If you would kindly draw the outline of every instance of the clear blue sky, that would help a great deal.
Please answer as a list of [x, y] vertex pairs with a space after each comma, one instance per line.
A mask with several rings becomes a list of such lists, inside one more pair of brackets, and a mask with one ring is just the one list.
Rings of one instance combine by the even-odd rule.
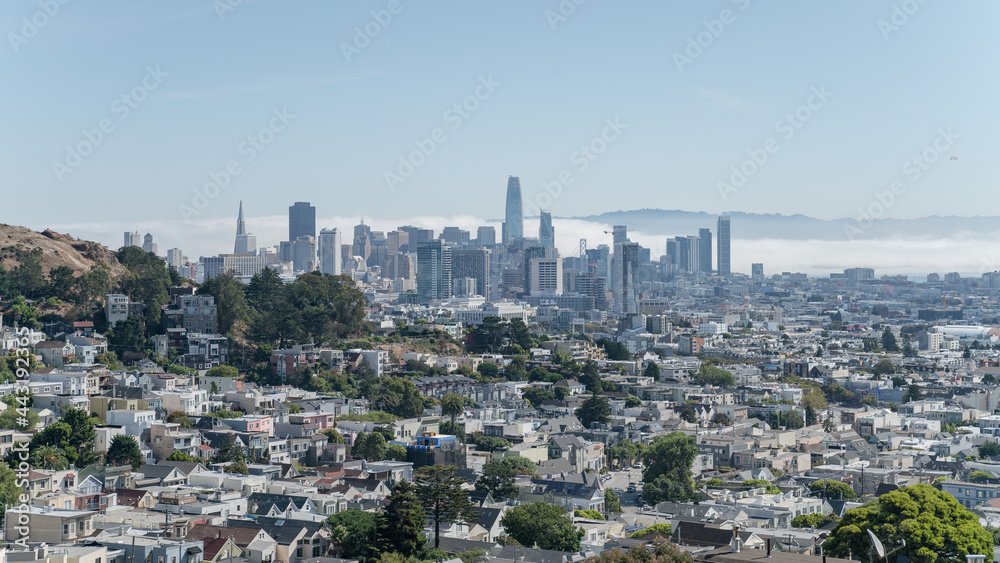
[[[25, 43], [11, 39], [40, 8], [37, 0], [0, 3], [6, 45], [0, 51], [4, 126], [0, 131], [0, 176], [4, 198], [1, 222], [44, 228], [53, 224], [134, 219], [140, 230], [146, 222], [179, 220], [179, 206], [230, 160], [241, 162], [241, 173], [198, 217], [231, 219], [241, 198], [256, 215], [280, 215], [293, 200], [312, 201], [320, 216], [501, 215], [507, 174], [519, 175], [528, 200], [566, 169], [575, 179], [547, 208], [564, 217], [643, 207], [693, 210], [798, 213], [824, 218], [852, 216], [897, 177], [908, 189], [886, 212], [891, 217], [999, 214], [995, 161], [1000, 149], [998, 2], [896, 2], [920, 7], [886, 40], [877, 22], [891, 19], [894, 3], [865, 0], [816, 2], [784, 1], [615, 2], [587, 0], [553, 29], [545, 12], [558, 10], [558, 1], [476, 2], [401, 0], [402, 10], [348, 63], [341, 48], [389, 2], [245, 1], [220, 18], [211, 0], [156, 2], [69, 2]], [[723, 201], [715, 186], [770, 136], [781, 146], [738, 192]], [[448, 136], [405, 182], [390, 191], [384, 174], [438, 127]], [[116, 127], [91, 154], [59, 182], [51, 163], [66, 161], [65, 146], [83, 141], [82, 129], [95, 129], [104, 118]], [[933, 143], [939, 127], [961, 135], [917, 182], [902, 173], [902, 164]], [[732, 10], [731, 23], [680, 73], [672, 57], [724, 10]], [[579, 146], [600, 135], [607, 119], [617, 118], [628, 127], [584, 172], [570, 159]], [[247, 136], [268, 125], [276, 107], [296, 116], [251, 163], [237, 149]], [[777, 121], [809, 100], [810, 89], [822, 85], [833, 94], [789, 140], [776, 131]], [[455, 131], [444, 113], [489, 76], [500, 84]], [[113, 100], [141, 84], [149, 66], [168, 74], [125, 119]]]

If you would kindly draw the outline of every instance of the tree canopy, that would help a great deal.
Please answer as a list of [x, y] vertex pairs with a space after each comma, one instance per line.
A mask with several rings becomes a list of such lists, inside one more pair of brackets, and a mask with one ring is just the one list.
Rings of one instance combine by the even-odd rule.
[[993, 544], [991, 535], [979, 524], [978, 517], [964, 507], [952, 496], [925, 484], [918, 484], [901, 488], [883, 495], [859, 508], [848, 510], [833, 531], [824, 546], [826, 551], [834, 556], [845, 557], [849, 552], [857, 555], [866, 553], [871, 544], [866, 531], [870, 530], [888, 546], [904, 538], [907, 545], [899, 552], [915, 563], [964, 562], [967, 554], [981, 554], [992, 558]]
[[585, 532], [576, 529], [569, 513], [561, 507], [544, 502], [535, 502], [517, 506], [507, 511], [501, 519], [501, 523], [507, 535], [514, 539], [523, 546], [536, 546], [540, 549], [573, 552], [580, 550], [580, 541]]
[[657, 437], [643, 455], [643, 461], [646, 468], [643, 474], [645, 499], [654, 504], [663, 501], [675, 501], [682, 502], [688, 500], [694, 494], [694, 484], [691, 468], [698, 451], [695, 438], [679, 432], [674, 432], [666, 436]]

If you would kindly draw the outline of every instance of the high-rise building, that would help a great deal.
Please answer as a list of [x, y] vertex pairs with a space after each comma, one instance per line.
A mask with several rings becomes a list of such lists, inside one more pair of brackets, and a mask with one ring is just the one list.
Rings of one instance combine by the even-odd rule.
[[532, 285], [530, 264], [532, 259], [548, 256], [548, 252], [544, 247], [535, 245], [524, 248], [522, 255], [522, 270], [524, 275], [524, 279], [522, 285], [522, 290], [525, 292], [529, 292]]
[[417, 251], [417, 288], [419, 303], [427, 304], [435, 300], [447, 299], [451, 296], [452, 284], [452, 249], [442, 240], [432, 240], [419, 243]]
[[234, 254], [256, 254], [256, 237], [247, 232], [243, 209], [242, 200], [240, 203], [238, 216], [236, 237], [235, 242]]
[[707, 273], [711, 273], [713, 269], [712, 236], [712, 231], [708, 228], [703, 228], [699, 230], [699, 271]]
[[528, 265], [530, 273], [530, 284], [527, 289], [532, 296], [553, 295], [561, 295], [563, 291], [562, 260], [558, 258], [552, 258], [540, 257], [531, 259]]
[[764, 280], [764, 270], [763, 263], [752, 263], [751, 268], [751, 279], [753, 282], [762, 283]]
[[387, 254], [391, 256], [391, 255], [399, 253], [409, 253], [409, 233], [405, 231], [396, 230], [387, 233]]
[[607, 287], [611, 272], [611, 254], [609, 246], [605, 244], [601, 244], [595, 249], [591, 248], [586, 250], [587, 263], [594, 266], [593, 271], [595, 276], [605, 281], [605, 287]]
[[688, 236], [686, 238], [688, 242], [688, 260], [684, 267], [685, 271], [692, 273], [700, 271], [701, 257], [700, 259], [701, 250], [700, 246], [701, 238], [698, 236]]
[[540, 221], [538, 238], [543, 247], [551, 249], [554, 248], [555, 239], [554, 226], [553, 228], [551, 213], [547, 211], [540, 211]]
[[627, 226], [625, 225], [615, 225], [612, 230], [613, 238], [613, 243], [625, 242], [629, 241], [628, 237]]
[[145, 252], [149, 252], [158, 255], [158, 248], [157, 244], [153, 242], [153, 237], [150, 233], [146, 233], [143, 241], [142, 248]]
[[185, 262], [185, 260], [181, 249], [177, 248], [173, 248], [167, 250], [167, 264], [177, 272], [180, 273]]
[[430, 241], [434, 239], [434, 231], [431, 229], [423, 229], [413, 226], [403, 226], [398, 228], [399, 231], [407, 232], [408, 236], [409, 252], [416, 252], [420, 242]]
[[615, 250], [612, 258], [613, 266], [612, 280], [613, 284], [614, 312], [619, 314], [638, 313], [637, 280], [639, 256], [639, 244], [631, 242], [615, 242]]
[[515, 239], [524, 237], [523, 226], [523, 218], [521, 188], [519, 178], [514, 176], [509, 176], [507, 188], [506, 201], [505, 220], [503, 224], [503, 244], [511, 244]]
[[489, 299], [490, 279], [490, 251], [486, 249], [472, 249], [468, 250], [452, 250], [452, 275], [453, 279], [470, 278], [476, 280], [475, 294], [480, 295]]
[[123, 247], [133, 246], [142, 247], [142, 240], [137, 230], [134, 232], [124, 232], [124, 240]]
[[438, 238], [452, 245], [459, 245], [467, 243], [470, 241], [470, 232], [457, 227], [445, 227]]
[[723, 215], [718, 218], [717, 233], [717, 274], [720, 276], [731, 276], [731, 245], [730, 216]]
[[309, 272], [316, 270], [316, 258], [317, 254], [316, 241], [315, 236], [303, 235], [290, 242], [291, 261], [293, 262], [293, 270], [296, 272]]
[[341, 242], [340, 233], [337, 228], [331, 228], [329, 229], [321, 229], [319, 238], [320, 271], [325, 274], [336, 275], [340, 275], [342, 271]]
[[288, 241], [293, 242], [302, 236], [307, 236], [316, 237], [316, 212], [315, 208], [307, 202], [295, 202], [289, 209], [289, 234]]
[[479, 226], [477, 232], [477, 244], [481, 247], [493, 247], [496, 243], [496, 235], [495, 228], [491, 226]]

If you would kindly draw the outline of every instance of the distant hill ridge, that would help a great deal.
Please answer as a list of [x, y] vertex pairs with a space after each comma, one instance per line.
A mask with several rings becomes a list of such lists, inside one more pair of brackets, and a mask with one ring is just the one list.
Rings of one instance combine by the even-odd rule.
[[125, 268], [119, 263], [114, 251], [96, 242], [80, 240], [69, 235], [58, 233], [48, 229], [40, 233], [25, 227], [0, 224], [0, 264], [9, 270], [18, 264], [17, 249], [26, 250], [37, 248], [42, 250], [41, 262], [43, 271], [46, 275], [53, 267], [66, 266], [71, 268], [76, 276], [86, 273], [97, 263], [103, 263], [109, 267], [112, 278], [116, 278], [125, 272]]
[[[799, 214], [791, 215], [730, 212], [733, 239], [806, 239], [829, 240], [903, 238], [942, 238], [951, 236], [984, 237], [1000, 234], [1000, 217], [982, 217], [932, 216], [910, 219], [884, 219], [860, 223], [854, 218], [823, 220]], [[620, 210], [591, 216], [571, 217], [573, 219], [617, 225], [627, 225], [630, 230], [667, 236], [697, 234], [699, 228], [711, 228], [715, 233], [718, 214], [678, 210], [640, 209], [624, 211]]]

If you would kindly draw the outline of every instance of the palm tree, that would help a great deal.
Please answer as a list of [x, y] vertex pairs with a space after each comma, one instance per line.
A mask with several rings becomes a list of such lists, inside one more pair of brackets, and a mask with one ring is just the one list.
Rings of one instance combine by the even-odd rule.
[[447, 393], [441, 400], [442, 415], [450, 416], [452, 432], [455, 432], [456, 417], [464, 412], [464, 398], [456, 393]]
[[37, 468], [59, 471], [68, 468], [69, 464], [64, 451], [59, 447], [51, 445], [46, 445], [35, 450], [32, 454], [32, 464]]

